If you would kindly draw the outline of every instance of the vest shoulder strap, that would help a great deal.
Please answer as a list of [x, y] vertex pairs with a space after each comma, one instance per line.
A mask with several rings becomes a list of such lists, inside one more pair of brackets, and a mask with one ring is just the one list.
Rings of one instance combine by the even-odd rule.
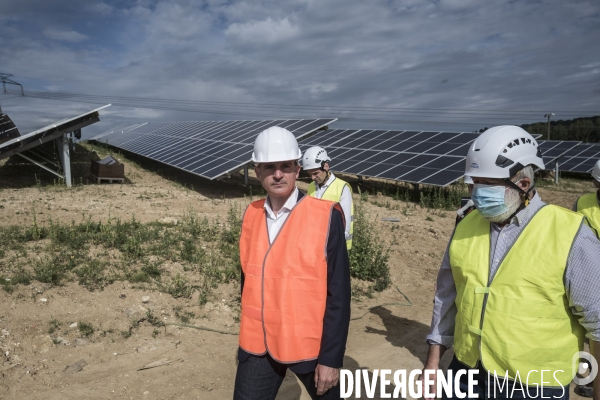
[[315, 181], [311, 181], [308, 186], [307, 192], [308, 196], [313, 197], [316, 195], [316, 184], [313, 182]]

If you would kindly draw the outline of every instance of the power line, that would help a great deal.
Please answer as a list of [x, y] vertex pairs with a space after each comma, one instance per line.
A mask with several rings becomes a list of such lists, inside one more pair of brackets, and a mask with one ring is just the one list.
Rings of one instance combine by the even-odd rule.
[[[281, 119], [308, 118], [314, 118], [316, 114], [323, 115], [334, 112], [341, 121], [366, 122], [374, 122], [382, 124], [403, 124], [483, 127], [483, 125], [502, 124], [507, 122], [505, 118], [498, 118], [497, 114], [516, 117], [539, 113], [538, 111], [518, 111], [476, 110], [392, 107], [327, 106], [296, 104], [288, 104], [229, 102], [202, 101], [119, 96], [93, 95], [63, 92], [41, 91], [28, 91], [26, 96], [41, 99], [96, 104], [111, 102], [114, 106], [184, 112], [224, 115], [246, 116]], [[435, 117], [443, 115], [444, 120], [415, 121], [404, 119], [412, 117]], [[562, 115], [580, 116], [587, 113], [595, 114], [587, 111], [561, 111]], [[464, 118], [476, 118], [485, 122], [455, 121]], [[396, 119], [383, 119], [379, 117], [396, 117]], [[289, 115], [282, 115], [285, 111]]]
[[[141, 101], [192, 104], [199, 104], [221, 106], [225, 105], [230, 106], [261, 108], [283, 108], [324, 109], [358, 111], [379, 111], [400, 112], [404, 111], [409, 112], [441, 113], [476, 114], [487, 113], [517, 115], [539, 114], [545, 111], [533, 110], [490, 110], [486, 109], [476, 110], [433, 108], [390, 107], [339, 106], [331, 105], [282, 104], [266, 103], [224, 102], [189, 100], [167, 99], [143, 97], [136, 97], [91, 95], [78, 93], [43, 91], [28, 91], [27, 95], [31, 97], [36, 96], [82, 97], [87, 98], [100, 98], [109, 100], [116, 99], [120, 100]], [[600, 112], [575, 110], [559, 110], [558, 112], [565, 114], [594, 114]]]

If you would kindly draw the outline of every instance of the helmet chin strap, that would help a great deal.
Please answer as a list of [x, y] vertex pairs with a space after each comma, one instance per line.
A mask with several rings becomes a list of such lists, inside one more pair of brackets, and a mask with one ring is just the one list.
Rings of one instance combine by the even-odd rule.
[[528, 190], [526, 191], [510, 180], [510, 178], [508, 178], [503, 181], [507, 184], [507, 185], [513, 189], [517, 190], [520, 194], [522, 198], [524, 196], [525, 200], [524, 204], [526, 208], [528, 206], [530, 202], [529, 195], [531, 191], [535, 188], [535, 184], [532, 184]]

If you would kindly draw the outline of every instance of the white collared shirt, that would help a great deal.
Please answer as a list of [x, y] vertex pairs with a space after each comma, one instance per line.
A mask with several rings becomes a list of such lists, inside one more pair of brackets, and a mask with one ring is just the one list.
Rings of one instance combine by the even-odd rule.
[[294, 206], [296, 205], [298, 197], [298, 188], [296, 187], [291, 194], [277, 214], [274, 213], [271, 207], [270, 200], [268, 196], [264, 204], [265, 209], [267, 214], [267, 225], [270, 243], [272, 244], [286, 220]]
[[[345, 224], [345, 237], [348, 241], [351, 237], [350, 230], [352, 218], [351, 207], [352, 209], [352, 197], [351, 192], [349, 188], [345, 186], [342, 191], [341, 197], [338, 201], [342, 209], [346, 223]], [[332, 172], [329, 177], [325, 183], [321, 186], [315, 184], [316, 188], [316, 197], [320, 199], [334, 179], [336, 179], [335, 175]]]

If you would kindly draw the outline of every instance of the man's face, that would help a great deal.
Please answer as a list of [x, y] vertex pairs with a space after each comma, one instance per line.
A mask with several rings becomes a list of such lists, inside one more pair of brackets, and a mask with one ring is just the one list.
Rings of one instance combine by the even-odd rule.
[[287, 199], [294, 189], [296, 180], [298, 178], [300, 167], [295, 160], [269, 163], [260, 163], [255, 168], [255, 172], [263, 187], [271, 198], [283, 198]]
[[329, 166], [328, 163], [325, 163], [323, 169], [318, 168], [316, 169], [311, 169], [307, 170], [307, 172], [311, 178], [315, 183], [315, 184], [320, 185], [324, 184], [327, 178], [327, 171], [329, 170]]

